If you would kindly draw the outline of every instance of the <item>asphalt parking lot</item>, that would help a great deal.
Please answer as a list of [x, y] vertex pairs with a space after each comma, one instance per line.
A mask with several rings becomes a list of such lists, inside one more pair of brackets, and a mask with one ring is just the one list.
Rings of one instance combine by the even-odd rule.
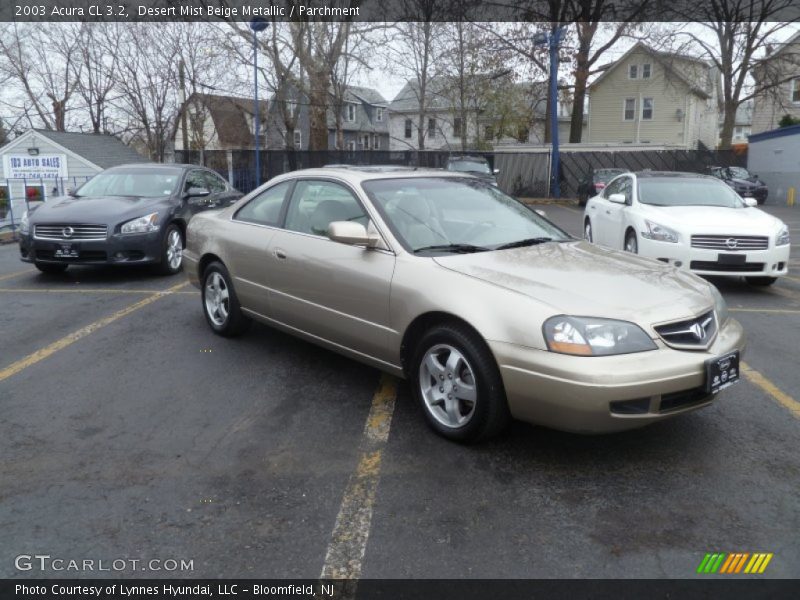
[[[63, 275], [47, 276], [19, 261], [16, 245], [0, 246], [0, 482], [0, 576], [9, 578], [82, 576], [237, 577], [314, 578], [322, 574], [377, 578], [692, 577], [706, 552], [766, 552], [775, 554], [763, 577], [800, 578], [800, 361], [800, 207], [766, 207], [789, 223], [794, 241], [791, 276], [766, 289], [731, 281], [715, 281], [749, 336], [746, 377], [709, 408], [633, 432], [589, 438], [516, 423], [499, 439], [468, 448], [440, 439], [426, 427], [405, 383], [382, 377], [379, 372], [257, 324], [241, 339], [215, 337], [204, 322], [198, 292], [180, 276], [165, 279], [148, 271], [71, 268]], [[66, 559], [192, 561], [192, 571], [65, 572], [16, 569], [15, 556], [37, 554]], [[577, 206], [543, 206], [549, 217], [576, 236], [582, 229]]]

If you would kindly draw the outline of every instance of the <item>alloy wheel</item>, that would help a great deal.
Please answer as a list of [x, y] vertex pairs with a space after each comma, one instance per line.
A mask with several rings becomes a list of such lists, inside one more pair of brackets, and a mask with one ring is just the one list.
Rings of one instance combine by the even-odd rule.
[[205, 286], [205, 307], [209, 318], [216, 326], [220, 327], [224, 325], [228, 317], [230, 310], [230, 297], [228, 288], [225, 280], [219, 272], [212, 272], [207, 278]]
[[177, 270], [181, 265], [182, 260], [183, 246], [181, 234], [177, 229], [174, 229], [169, 232], [167, 240], [166, 256], [169, 267], [173, 270]]
[[429, 349], [424, 356], [419, 369], [419, 383], [426, 410], [442, 425], [452, 428], [460, 428], [467, 424], [474, 416], [477, 400], [477, 389], [473, 370], [463, 354], [456, 348], [448, 344], [439, 344]]

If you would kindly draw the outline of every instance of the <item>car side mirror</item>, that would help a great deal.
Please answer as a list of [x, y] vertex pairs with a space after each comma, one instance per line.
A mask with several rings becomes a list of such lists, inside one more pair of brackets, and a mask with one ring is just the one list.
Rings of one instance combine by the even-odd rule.
[[620, 204], [624, 204], [626, 203], [626, 199], [624, 194], [618, 193], [614, 193], [609, 196], [608, 199], [611, 202]]
[[350, 221], [336, 221], [330, 223], [327, 230], [328, 237], [333, 241], [345, 244], [359, 246], [365, 246], [368, 248], [375, 248], [380, 240], [379, 236], [368, 233], [367, 228], [362, 224]]
[[200, 187], [191, 187], [185, 192], [184, 197], [187, 198], [198, 198], [205, 197], [210, 195], [210, 191], [206, 188]]
[[758, 203], [756, 199], [751, 197], [746, 197], [743, 199], [746, 206], [749, 207], [756, 207]]

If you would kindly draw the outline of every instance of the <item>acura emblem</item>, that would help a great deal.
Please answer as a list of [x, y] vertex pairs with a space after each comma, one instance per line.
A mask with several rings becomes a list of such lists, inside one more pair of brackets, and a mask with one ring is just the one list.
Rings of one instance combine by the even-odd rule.
[[731, 249], [736, 249], [738, 245], [737, 239], [733, 238], [728, 238], [725, 243], [728, 248]]
[[702, 326], [698, 323], [693, 323], [689, 329], [689, 330], [698, 340], [702, 340], [705, 336], [705, 331]]
[[74, 234], [74, 230], [72, 227], [68, 226], [62, 229], [62, 235], [66, 238], [70, 238]]

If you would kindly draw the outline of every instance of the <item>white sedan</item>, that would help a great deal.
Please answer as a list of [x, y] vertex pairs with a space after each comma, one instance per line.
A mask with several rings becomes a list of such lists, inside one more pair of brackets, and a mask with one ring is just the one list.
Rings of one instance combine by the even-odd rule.
[[602, 192], [587, 201], [583, 222], [585, 239], [598, 244], [643, 255], [700, 275], [738, 277], [743, 275], [751, 285], [770, 285], [789, 271], [790, 236], [787, 224], [757, 208], [755, 199], [741, 197], [724, 183], [712, 177], [687, 173], [645, 171], [620, 175], [611, 181]]

